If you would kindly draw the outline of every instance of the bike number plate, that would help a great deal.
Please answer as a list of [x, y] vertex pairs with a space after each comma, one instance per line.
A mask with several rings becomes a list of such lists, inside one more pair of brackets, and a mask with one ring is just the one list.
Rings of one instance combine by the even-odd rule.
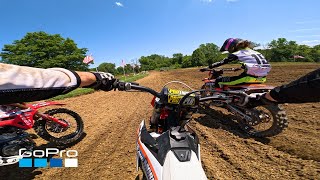
[[[188, 93], [189, 92], [179, 90], [171, 89], [169, 89], [168, 99], [168, 103], [173, 104], [179, 104], [179, 102], [184, 96], [184, 95]], [[187, 98], [185, 100], [183, 104], [189, 106], [194, 106], [195, 104], [195, 98], [193, 94], [191, 95]]]
[[[182, 98], [184, 96], [178, 95], [169, 95], [168, 98], [168, 103], [173, 104], [179, 104], [179, 102]], [[193, 97], [190, 97], [186, 98], [183, 104], [186, 105], [192, 106], [195, 105], [195, 98]]]

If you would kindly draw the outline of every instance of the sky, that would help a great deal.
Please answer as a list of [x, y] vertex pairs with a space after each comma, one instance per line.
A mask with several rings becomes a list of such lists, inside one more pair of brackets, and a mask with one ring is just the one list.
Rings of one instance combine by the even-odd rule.
[[133, 59], [138, 59], [142, 56], [147, 56], [153, 54], [158, 54], [170, 57], [175, 53], [182, 53], [189, 56], [202, 43], [214, 43], [220, 47], [227, 38], [234, 37], [246, 39], [265, 45], [275, 39], [283, 37], [289, 40], [293, 40], [300, 44], [313, 45], [320, 44], [320, 15], [319, 10], [320, 0], [0, 0], [0, 50], [7, 44], [12, 44], [14, 40], [20, 40], [29, 32], [43, 31], [50, 34], [59, 34], [64, 38], [72, 38], [79, 48], [88, 48], [95, 60], [91, 67], [95, 67], [104, 62], [110, 62], [120, 66], [123, 59], [128, 64]]

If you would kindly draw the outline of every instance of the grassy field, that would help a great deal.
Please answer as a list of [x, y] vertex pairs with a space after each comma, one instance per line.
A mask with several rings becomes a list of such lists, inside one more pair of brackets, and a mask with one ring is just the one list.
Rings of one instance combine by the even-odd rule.
[[[94, 92], [94, 90], [90, 88], [79, 88], [77, 89], [72, 91], [64, 95], [60, 95], [50, 99], [48, 100], [59, 100], [72, 97], [78, 96], [86, 94], [89, 94]], [[132, 82], [147, 76], [149, 74], [140, 74], [134, 75], [132, 74], [125, 77], [123, 76], [115, 77], [123, 81], [128, 82]]]
[[146, 77], [148, 74], [139, 74], [135, 75], [131, 75], [124, 77], [126, 76], [116, 77], [122, 81], [129, 82], [133, 82], [139, 79]]

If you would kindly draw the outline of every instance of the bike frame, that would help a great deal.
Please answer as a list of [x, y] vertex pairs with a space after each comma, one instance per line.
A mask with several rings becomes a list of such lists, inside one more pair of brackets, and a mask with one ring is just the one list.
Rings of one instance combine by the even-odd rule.
[[38, 112], [38, 109], [46, 106], [57, 105], [66, 105], [61, 103], [55, 102], [39, 102], [41, 103], [31, 104], [12, 104], [12, 106], [16, 106], [22, 109], [17, 110], [11, 110], [7, 116], [0, 119], [0, 127], [8, 126], [12, 126], [27, 130], [27, 129], [31, 129], [34, 125], [34, 123], [35, 119], [42, 118], [46, 120], [50, 120], [55, 122], [63, 127], [67, 127], [68, 125], [67, 123], [49, 115], [41, 113]]

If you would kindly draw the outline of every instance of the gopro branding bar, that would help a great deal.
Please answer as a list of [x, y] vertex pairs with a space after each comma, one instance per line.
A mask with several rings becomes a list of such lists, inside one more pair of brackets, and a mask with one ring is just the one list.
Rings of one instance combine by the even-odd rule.
[[[78, 154], [77, 150], [60, 150], [56, 148], [46, 148], [45, 150], [41, 150], [27, 151], [28, 150], [24, 148], [20, 148], [22, 149], [19, 149], [19, 156], [22, 157], [19, 161], [19, 167], [78, 167]], [[56, 155], [57, 155], [61, 158], [50, 158], [52, 157]], [[64, 154], [66, 158], [63, 158]]]

